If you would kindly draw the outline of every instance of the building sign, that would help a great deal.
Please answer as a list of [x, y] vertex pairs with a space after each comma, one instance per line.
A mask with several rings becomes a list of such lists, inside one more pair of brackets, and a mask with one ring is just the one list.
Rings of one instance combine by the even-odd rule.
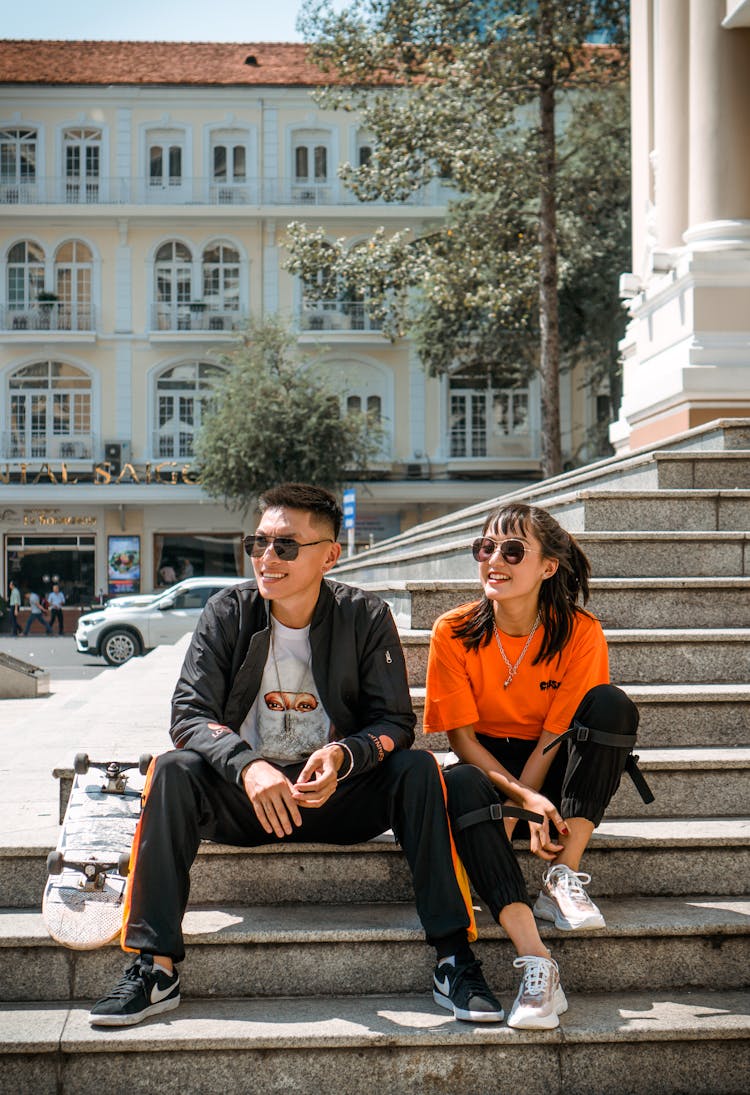
[[59, 509], [41, 509], [37, 510], [23, 510], [23, 526], [62, 526], [79, 525], [92, 527], [97, 525], [97, 517], [89, 515], [70, 515], [62, 514]]
[[140, 537], [136, 535], [123, 535], [115, 536], [109, 535], [108, 540], [108, 590], [110, 595], [140, 592]]
[[0, 471], [0, 484], [34, 485], [41, 482], [65, 485], [70, 484], [92, 483], [99, 486], [124, 483], [172, 485], [184, 484], [199, 485], [200, 478], [191, 464], [174, 461], [164, 461], [154, 464], [149, 462], [138, 466], [126, 462], [117, 473], [110, 461], [104, 461], [95, 465], [89, 470], [71, 472], [66, 463], [54, 464], [46, 462], [39, 466], [31, 467], [25, 463], [14, 465], [5, 464]]
[[356, 520], [356, 491], [353, 487], [343, 491], [343, 526], [346, 530], [355, 528]]

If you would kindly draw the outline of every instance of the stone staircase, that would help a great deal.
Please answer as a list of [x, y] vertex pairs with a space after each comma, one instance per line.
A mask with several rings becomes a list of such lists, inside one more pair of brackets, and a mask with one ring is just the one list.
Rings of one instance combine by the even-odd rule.
[[[612, 674], [641, 707], [640, 761], [658, 798], [645, 808], [626, 778], [585, 859], [608, 928], [570, 937], [545, 924], [541, 930], [559, 961], [571, 1007], [557, 1032], [522, 1032], [458, 1023], [430, 1001], [431, 954], [423, 944], [404, 858], [389, 836], [347, 848], [308, 846], [247, 850], [205, 844], [195, 865], [186, 929], [189, 955], [183, 969], [184, 1002], [178, 1011], [128, 1031], [93, 1031], [86, 1022], [87, 1003], [109, 987], [123, 963], [116, 947], [88, 954], [62, 950], [48, 939], [38, 911], [49, 839], [0, 847], [0, 1091], [86, 1093], [107, 1087], [130, 1092], [310, 1092], [487, 1095], [515, 1089], [522, 1095], [738, 1095], [750, 1091], [750, 904], [747, 881], [750, 876], [750, 596], [750, 420], [713, 424], [674, 440], [667, 451], [645, 450], [534, 486], [523, 497], [546, 506], [576, 533], [595, 566], [591, 607], [602, 619], [610, 642]], [[415, 529], [336, 568], [339, 579], [376, 587], [390, 600], [402, 633], [420, 728], [429, 629], [437, 613], [474, 596], [475, 565], [467, 549], [490, 502]], [[85, 703], [68, 716], [109, 742], [122, 741], [124, 720], [136, 721], [135, 748], [164, 749], [163, 683], [180, 664], [182, 649], [164, 648], [91, 684]], [[511, 947], [480, 908], [478, 952], [491, 983], [509, 1006], [515, 986]], [[541, 866], [520, 848], [521, 865], [533, 894]], [[89, 744], [64, 723], [59, 738], [74, 751]], [[419, 731], [417, 746], [445, 749], [448, 743]], [[161, 707], [148, 699], [152, 658]]]

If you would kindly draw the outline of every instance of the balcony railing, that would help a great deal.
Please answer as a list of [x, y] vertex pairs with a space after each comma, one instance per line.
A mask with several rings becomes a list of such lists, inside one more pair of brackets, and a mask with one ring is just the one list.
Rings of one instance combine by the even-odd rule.
[[91, 433], [79, 433], [57, 436], [51, 435], [45, 431], [24, 430], [0, 431], [0, 459], [7, 461], [16, 461], [33, 460], [42, 462], [76, 460], [94, 460], [100, 450], [97, 437]]
[[304, 300], [299, 315], [299, 326], [301, 331], [381, 331], [381, 322], [370, 315], [367, 304], [363, 302], [347, 302], [324, 300]]
[[199, 303], [187, 304], [170, 304], [161, 302], [152, 306], [151, 321], [151, 331], [156, 332], [203, 332], [212, 333], [231, 332], [240, 329], [245, 323], [244, 313], [231, 308]]
[[91, 332], [95, 330], [95, 315], [93, 306], [89, 304], [74, 304], [59, 301], [55, 302], [35, 302], [26, 306], [20, 306], [16, 304], [0, 306], [0, 330], [8, 332], [39, 331], [68, 331]]
[[102, 178], [94, 180], [69, 180], [57, 177], [13, 182], [0, 180], [0, 206], [52, 204], [75, 205], [100, 205], [105, 204], [239, 206], [281, 205], [304, 206], [356, 206], [369, 205], [444, 206], [453, 192], [435, 180], [400, 201], [392, 203], [377, 199], [372, 202], [362, 202], [336, 178], [324, 181], [308, 182], [291, 179], [251, 179], [229, 182], [214, 179], [177, 177], [172, 179], [154, 180], [134, 178]]

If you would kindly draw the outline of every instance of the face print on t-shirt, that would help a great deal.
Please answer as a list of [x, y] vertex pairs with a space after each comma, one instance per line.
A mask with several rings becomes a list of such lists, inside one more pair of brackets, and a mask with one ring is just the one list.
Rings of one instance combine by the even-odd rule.
[[275, 664], [270, 660], [262, 683], [267, 686], [271, 675], [271, 688], [263, 692], [257, 707], [257, 727], [260, 740], [260, 749], [267, 758], [275, 758], [282, 762], [306, 757], [329, 740], [330, 721], [317, 696], [310, 666], [301, 665], [295, 657], [280, 657]]

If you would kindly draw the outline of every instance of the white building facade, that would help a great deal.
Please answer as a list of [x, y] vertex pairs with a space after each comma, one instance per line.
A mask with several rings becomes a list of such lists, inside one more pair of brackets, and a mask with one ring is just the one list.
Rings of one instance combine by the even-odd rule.
[[623, 343], [623, 398], [618, 421], [610, 429], [611, 442], [620, 452], [646, 445], [716, 418], [750, 415], [750, 2], [746, 0], [631, 0], [632, 75], [633, 267], [621, 280], [621, 292], [628, 302], [630, 321]]

